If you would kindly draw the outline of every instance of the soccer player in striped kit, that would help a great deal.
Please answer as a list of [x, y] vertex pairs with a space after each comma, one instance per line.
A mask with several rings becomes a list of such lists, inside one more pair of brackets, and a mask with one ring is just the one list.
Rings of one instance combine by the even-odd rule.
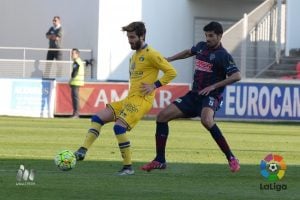
[[225, 86], [240, 80], [241, 76], [239, 71], [235, 64], [231, 55], [222, 46], [221, 41], [223, 30], [222, 25], [217, 22], [211, 22], [204, 27], [206, 42], [200, 42], [195, 46], [190, 49], [185, 50], [166, 59], [171, 62], [180, 59], [188, 58], [192, 56], [196, 56], [195, 63], [194, 76], [192, 90], [185, 95], [177, 99], [171, 104], [160, 112], [157, 117], [156, 124], [156, 156], [153, 161], [150, 162], [141, 167], [142, 170], [149, 171], [156, 169], [165, 169], [167, 165], [166, 166], [165, 152], [166, 144], [169, 132], [168, 122], [174, 119], [181, 118], [185, 118], [200, 117], [202, 125], [207, 129], [226, 157], [228, 161], [231, 172], [237, 172], [240, 168], [239, 162], [233, 154], [221, 131], [214, 120], [214, 116], [222, 102], [222, 94]]
[[[92, 123], [83, 144], [75, 153], [76, 159], [80, 161], [84, 159], [87, 151], [93, 143], [98, 138], [102, 126], [109, 122], [115, 122], [113, 129], [118, 142], [119, 147], [123, 160], [123, 166], [118, 175], [131, 175], [135, 173], [132, 167], [130, 141], [126, 132], [131, 130], [138, 122], [152, 107], [155, 94], [155, 89], [167, 84], [176, 77], [177, 73], [173, 66], [157, 51], [152, 48], [145, 42], [146, 30], [145, 26], [143, 22], [133, 22], [128, 25], [121, 28], [122, 30], [127, 32], [128, 41], [131, 47], [131, 49], [135, 51], [130, 60], [130, 65], [129, 69], [130, 73], [130, 86], [128, 96], [123, 100], [107, 104], [106, 108], [102, 110], [92, 117]], [[159, 78], [159, 71], [163, 71], [163, 75]]]

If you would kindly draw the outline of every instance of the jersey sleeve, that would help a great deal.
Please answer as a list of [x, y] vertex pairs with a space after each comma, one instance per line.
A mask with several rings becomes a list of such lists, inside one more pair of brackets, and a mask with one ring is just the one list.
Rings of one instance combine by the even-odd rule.
[[151, 58], [152, 64], [164, 73], [162, 77], [158, 79], [155, 83], [156, 87], [159, 87], [167, 84], [171, 82], [177, 75], [177, 73], [174, 67], [161, 55], [157, 52], [156, 54], [155, 52]]
[[202, 49], [204, 44], [206, 43], [202, 42], [199, 42], [199, 43], [191, 48], [191, 52], [194, 56], [195, 55]]
[[232, 57], [229, 53], [226, 53], [223, 57], [222, 62], [225, 72], [225, 73], [229, 76], [234, 73], [239, 71], [239, 70], [236, 65]]
[[71, 75], [72, 79], [73, 78], [78, 74], [79, 67], [80, 67], [78, 63], [75, 61], [73, 64], [73, 69]]

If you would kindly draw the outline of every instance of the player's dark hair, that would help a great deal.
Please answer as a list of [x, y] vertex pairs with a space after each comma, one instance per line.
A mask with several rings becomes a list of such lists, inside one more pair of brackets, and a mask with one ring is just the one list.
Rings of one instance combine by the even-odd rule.
[[54, 16], [53, 19], [58, 19], [60, 22], [60, 16]]
[[80, 54], [80, 52], [78, 48], [73, 48], [72, 51], [74, 51], [78, 54]]
[[131, 32], [135, 32], [138, 37], [144, 36], [144, 40], [145, 39], [146, 31], [145, 24], [143, 22], [139, 21], [135, 22], [133, 22], [126, 26], [122, 27], [122, 31]]
[[218, 35], [222, 35], [223, 33], [223, 28], [221, 24], [217, 22], [213, 21], [211, 22], [205, 26], [204, 25], [203, 31], [207, 32], [214, 31], [214, 33], [216, 33]]

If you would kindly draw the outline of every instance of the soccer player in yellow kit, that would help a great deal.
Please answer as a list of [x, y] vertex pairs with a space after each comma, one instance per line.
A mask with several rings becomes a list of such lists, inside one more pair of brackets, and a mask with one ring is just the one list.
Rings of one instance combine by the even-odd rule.
[[[122, 31], [126, 31], [128, 39], [131, 49], [136, 51], [130, 59], [130, 83], [128, 95], [125, 99], [107, 104], [106, 108], [99, 112], [91, 118], [91, 128], [89, 129], [83, 144], [74, 154], [75, 154], [77, 160], [83, 160], [87, 151], [93, 143], [99, 136], [101, 128], [103, 125], [109, 122], [115, 122], [113, 129], [118, 142], [119, 147], [123, 160], [123, 168], [119, 171], [118, 175], [130, 175], [134, 174], [131, 157], [130, 142], [126, 132], [131, 130], [146, 113], [148, 113], [152, 106], [155, 94], [155, 89], [167, 84], [176, 77], [177, 73], [173, 66], [158, 52], [145, 43], [146, 28], [143, 22], [132, 22], [129, 25], [122, 27]], [[164, 73], [162, 77], [158, 77], [160, 69]]]

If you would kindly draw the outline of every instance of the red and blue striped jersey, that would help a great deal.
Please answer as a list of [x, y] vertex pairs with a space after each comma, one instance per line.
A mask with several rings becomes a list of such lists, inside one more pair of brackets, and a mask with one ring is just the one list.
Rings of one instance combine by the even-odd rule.
[[[199, 42], [196, 46], [191, 47], [191, 53], [196, 56], [195, 60], [194, 75], [192, 89], [193, 92], [199, 92], [204, 88], [214, 84], [215, 83], [224, 80], [228, 76], [234, 73], [239, 71], [231, 55], [220, 45], [217, 49], [212, 49], [207, 46], [206, 42]], [[221, 87], [211, 92], [210, 95], [217, 97], [223, 94], [224, 88], [225, 87]]]

